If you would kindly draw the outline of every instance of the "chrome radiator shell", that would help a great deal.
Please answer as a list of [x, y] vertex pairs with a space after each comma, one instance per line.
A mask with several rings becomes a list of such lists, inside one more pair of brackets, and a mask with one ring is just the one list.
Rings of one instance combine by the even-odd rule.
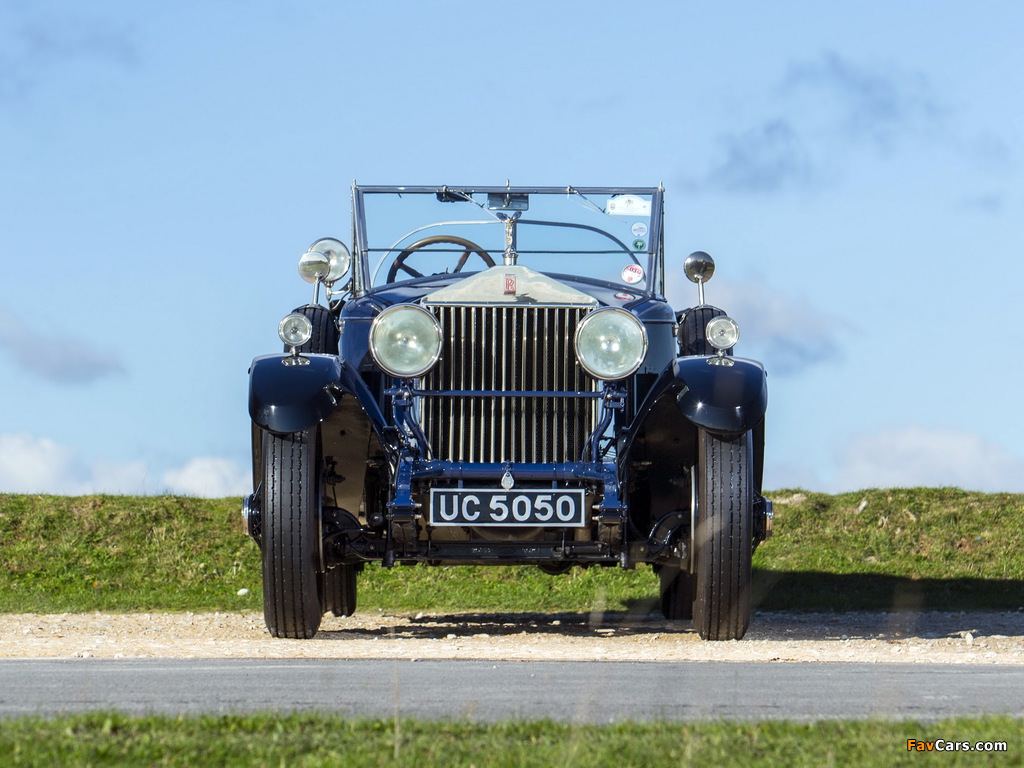
[[441, 323], [443, 343], [440, 362], [422, 379], [421, 390], [437, 392], [530, 392], [512, 397], [489, 394], [426, 395], [420, 399], [420, 421], [435, 459], [466, 462], [555, 463], [580, 460], [588, 437], [597, 423], [597, 399], [584, 396], [552, 396], [543, 393], [597, 393], [599, 383], [584, 372], [577, 361], [573, 341], [577, 325], [591, 307], [496, 305], [425, 305]]

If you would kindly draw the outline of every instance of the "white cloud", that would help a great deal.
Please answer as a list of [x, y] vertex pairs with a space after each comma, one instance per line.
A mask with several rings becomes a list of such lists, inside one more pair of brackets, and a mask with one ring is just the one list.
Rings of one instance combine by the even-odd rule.
[[[841, 333], [849, 329], [846, 321], [822, 311], [806, 300], [789, 296], [763, 282], [716, 280], [706, 289], [708, 302], [723, 309], [740, 324], [741, 338], [736, 354], [761, 360], [772, 375], [782, 376], [798, 374], [813, 366], [838, 359], [842, 356]], [[696, 288], [678, 274], [669, 274], [667, 292], [674, 306], [681, 307], [695, 303]]]
[[807, 464], [803, 464], [774, 461], [769, 445], [765, 458], [764, 477], [764, 488], [768, 490], [794, 489], [817, 490], [824, 490], [824, 484], [821, 482], [819, 472]]
[[837, 359], [841, 356], [839, 333], [847, 327], [845, 321], [822, 311], [805, 300], [791, 297], [774, 290], [767, 290], [762, 283], [724, 281], [716, 287], [716, 297], [740, 323], [744, 340], [756, 349], [771, 372], [777, 375], [795, 374], [815, 365]]
[[[782, 74], [777, 87], [768, 92], [772, 100], [763, 104], [764, 117], [754, 120], [740, 118], [724, 130], [707, 152], [707, 169], [691, 171], [682, 179], [684, 188], [693, 192], [716, 191], [728, 194], [777, 194], [791, 189], [805, 192], [823, 189], [840, 181], [850, 168], [862, 165], [865, 156], [876, 159], [919, 146], [925, 139], [938, 142], [944, 150], [965, 156], [977, 163], [992, 163], [986, 158], [1005, 157], [1009, 152], [1007, 143], [996, 136], [984, 135], [977, 138], [959, 135], [951, 121], [952, 111], [941, 102], [927, 75], [919, 71], [904, 71], [892, 65], [851, 60], [828, 50], [816, 58], [793, 61]], [[744, 102], [756, 105], [758, 96], [752, 95]]]
[[788, 121], [781, 119], [772, 119], [752, 129], [728, 134], [720, 138], [720, 157], [708, 173], [705, 183], [708, 187], [728, 192], [772, 193], [792, 186], [805, 187], [814, 182], [815, 174], [812, 161], [801, 137]]
[[234, 461], [215, 457], [200, 457], [191, 460], [181, 467], [166, 471], [161, 478], [170, 493], [212, 498], [247, 495], [251, 492], [251, 475], [249, 470], [240, 468]]
[[94, 462], [91, 466], [90, 477], [91, 493], [105, 493], [131, 495], [148, 493], [153, 491], [149, 475], [149, 468], [146, 462], [141, 460], [125, 463], [115, 462], [101, 459]]
[[0, 434], [0, 492], [66, 495], [79, 495], [103, 493], [132, 495], [169, 493], [214, 498], [249, 494], [251, 487], [250, 472], [231, 460], [214, 457], [202, 457], [189, 460], [181, 466], [164, 471], [155, 483], [149, 464], [143, 460], [120, 462], [104, 459], [87, 461], [74, 449], [47, 438], [22, 433], [18, 434]]
[[88, 384], [102, 377], [125, 372], [121, 362], [114, 353], [100, 349], [89, 342], [64, 333], [44, 334], [37, 329], [29, 326], [13, 312], [0, 307], [0, 349], [6, 349], [20, 367], [44, 379], [58, 384], [73, 385]]
[[80, 470], [74, 450], [46, 438], [39, 438], [26, 434], [2, 434], [0, 438], [0, 489], [4, 492], [39, 493], [82, 493]]
[[839, 453], [839, 469], [832, 491], [846, 491], [866, 488], [913, 487], [942, 487], [951, 486], [987, 492], [1024, 492], [1024, 460], [978, 435], [951, 429], [912, 427], [903, 429], [892, 429], [857, 437]]
[[124, 463], [101, 459], [88, 464], [73, 448], [58, 443], [48, 438], [19, 433], [15, 434], [0, 434], [0, 492], [66, 495], [78, 495], [100, 493], [123, 494], [138, 494], [148, 492], [148, 467], [142, 460]]
[[[849, 60], [833, 52], [827, 52], [816, 59], [791, 63], [783, 81], [782, 91], [788, 98], [804, 96], [806, 105], [817, 107], [813, 114], [828, 113], [846, 137], [859, 141], [868, 141], [882, 149], [890, 149], [902, 139], [933, 131], [935, 127], [943, 125], [947, 110], [936, 100], [927, 77], [919, 72], [906, 73], [889, 66], [871, 66]], [[833, 113], [826, 105], [834, 106], [838, 109]]]
[[0, 101], [31, 94], [45, 83], [49, 74], [56, 70], [78, 66], [90, 61], [111, 64], [126, 69], [137, 65], [139, 59], [138, 48], [127, 28], [104, 19], [73, 15], [66, 8], [56, 15], [38, 9], [29, 3], [5, 3], [3, 10], [6, 16], [0, 50]]

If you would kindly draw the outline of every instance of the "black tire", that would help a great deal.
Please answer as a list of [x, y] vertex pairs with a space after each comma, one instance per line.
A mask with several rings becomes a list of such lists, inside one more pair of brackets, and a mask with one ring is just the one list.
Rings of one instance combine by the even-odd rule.
[[[329, 310], [321, 305], [311, 304], [296, 308], [293, 312], [305, 315], [310, 321], [312, 325], [312, 334], [309, 340], [297, 348], [299, 353], [321, 353], [338, 354], [339, 334], [335, 319]], [[285, 345], [284, 352], [291, 352], [291, 347]]]
[[[356, 605], [356, 568], [352, 566], [340, 566], [319, 574], [319, 593], [323, 613], [331, 612], [336, 616], [348, 616], [354, 613]], [[323, 305], [311, 304], [296, 308], [293, 312], [304, 315], [310, 320], [312, 327], [311, 337], [306, 343], [298, 347], [299, 353], [326, 354], [339, 354], [339, 333], [333, 314]], [[285, 351], [291, 350], [286, 344]]]
[[700, 430], [698, 437], [699, 460], [697, 474], [698, 483], [695, 550], [695, 577], [694, 624], [701, 638], [707, 640], [730, 640], [742, 638], [749, 626], [751, 613], [750, 598], [752, 543], [753, 470], [751, 436], [749, 432], [729, 441]]
[[662, 614], [666, 619], [674, 621], [689, 620], [693, 618], [694, 587], [694, 578], [688, 571], [676, 566], [662, 566], [659, 571], [660, 587], [660, 605]]
[[264, 470], [263, 474], [262, 555], [264, 614], [267, 627], [272, 636], [282, 638], [311, 638], [319, 627], [323, 612], [319, 597], [320, 529], [320, 491], [318, 474], [317, 435], [315, 429], [283, 436], [265, 432], [263, 443]]
[[336, 617], [352, 616], [356, 610], [357, 598], [357, 568], [353, 565], [340, 565], [328, 570], [320, 575], [320, 591], [322, 608], [325, 613], [330, 612]]

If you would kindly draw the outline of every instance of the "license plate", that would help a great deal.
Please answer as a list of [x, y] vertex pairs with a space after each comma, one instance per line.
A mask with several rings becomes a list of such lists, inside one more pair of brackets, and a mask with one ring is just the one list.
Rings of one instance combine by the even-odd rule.
[[586, 525], [584, 510], [584, 491], [580, 489], [524, 489], [512, 491], [489, 489], [432, 489], [430, 500], [430, 526], [506, 526], [581, 527]]

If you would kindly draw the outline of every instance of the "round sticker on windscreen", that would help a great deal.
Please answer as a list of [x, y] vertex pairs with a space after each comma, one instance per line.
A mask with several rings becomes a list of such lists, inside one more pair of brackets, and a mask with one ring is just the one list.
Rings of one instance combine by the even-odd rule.
[[645, 274], [643, 268], [637, 264], [629, 264], [622, 270], [621, 277], [624, 282], [630, 284], [636, 284], [644, 280]]
[[631, 228], [631, 232], [635, 238], [642, 238], [647, 234], [648, 230], [647, 224], [643, 222], [635, 222]]

